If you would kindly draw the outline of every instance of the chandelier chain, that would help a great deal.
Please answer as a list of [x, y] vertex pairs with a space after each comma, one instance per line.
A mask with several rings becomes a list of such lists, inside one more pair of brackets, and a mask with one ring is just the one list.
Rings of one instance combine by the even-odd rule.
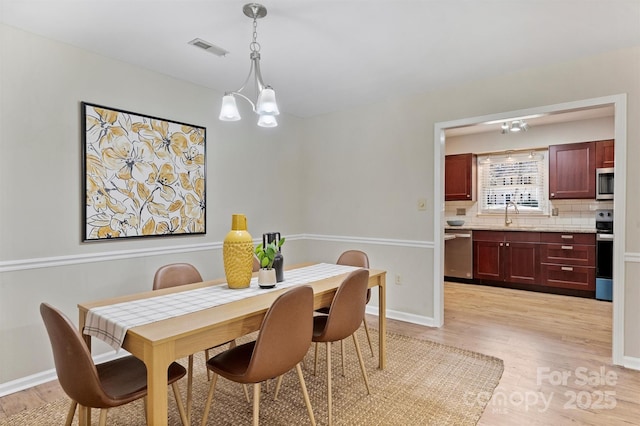
[[259, 52], [261, 47], [259, 43], [257, 41], [257, 18], [253, 18], [253, 38], [251, 43], [250, 44], [250, 50], [253, 52]]

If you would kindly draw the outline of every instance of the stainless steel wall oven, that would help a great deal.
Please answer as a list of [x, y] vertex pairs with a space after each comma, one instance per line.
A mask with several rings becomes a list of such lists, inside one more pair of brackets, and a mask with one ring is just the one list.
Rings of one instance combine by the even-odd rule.
[[613, 226], [613, 210], [607, 209], [596, 210], [596, 299], [612, 301], [613, 271], [613, 243], [614, 239]]

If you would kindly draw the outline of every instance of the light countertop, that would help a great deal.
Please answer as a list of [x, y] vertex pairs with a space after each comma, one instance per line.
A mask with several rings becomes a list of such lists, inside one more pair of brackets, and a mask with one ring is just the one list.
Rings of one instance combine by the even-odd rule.
[[479, 224], [465, 224], [461, 226], [453, 226], [445, 225], [444, 230], [477, 230], [498, 231], [543, 232], [560, 232], [583, 233], [596, 233], [596, 229], [592, 227], [576, 226], [568, 226], [530, 225], [523, 226], [513, 225], [505, 226], [507, 225]]

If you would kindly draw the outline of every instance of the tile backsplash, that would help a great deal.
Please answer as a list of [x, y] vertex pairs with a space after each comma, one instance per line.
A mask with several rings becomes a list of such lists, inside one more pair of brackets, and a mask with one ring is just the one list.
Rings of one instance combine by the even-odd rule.
[[[613, 209], [613, 201], [579, 200], [551, 200], [549, 210], [558, 215], [544, 216], [540, 215], [530, 216], [523, 214], [514, 214], [513, 209], [509, 213], [509, 218], [513, 220], [512, 227], [523, 226], [571, 227], [588, 228], [595, 229], [595, 209]], [[446, 201], [445, 206], [445, 220], [456, 219], [465, 220], [465, 225], [483, 225], [492, 226], [504, 224], [504, 214], [478, 215], [478, 203], [467, 201]]]

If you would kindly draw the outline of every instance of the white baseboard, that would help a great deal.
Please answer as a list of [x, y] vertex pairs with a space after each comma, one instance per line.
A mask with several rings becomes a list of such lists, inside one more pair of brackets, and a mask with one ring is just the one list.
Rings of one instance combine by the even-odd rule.
[[635, 370], [640, 370], [640, 358], [627, 356], [623, 356], [623, 367]]
[[[426, 317], [424, 316], [397, 311], [386, 309], [386, 317], [391, 319], [398, 320], [415, 324], [431, 327], [437, 327], [435, 320], [431, 317]], [[379, 311], [377, 306], [366, 306], [366, 313], [369, 314], [378, 316]]]

